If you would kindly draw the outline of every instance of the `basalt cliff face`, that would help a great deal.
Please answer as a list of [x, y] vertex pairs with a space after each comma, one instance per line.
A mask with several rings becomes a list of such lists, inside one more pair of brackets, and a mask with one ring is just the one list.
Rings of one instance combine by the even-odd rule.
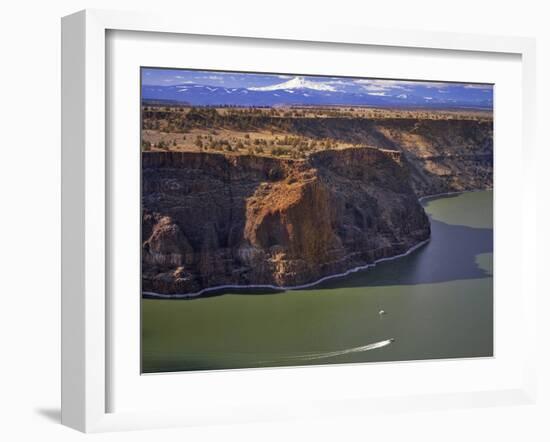
[[329, 137], [343, 141], [375, 146], [382, 148], [400, 151], [402, 155], [402, 161], [408, 165], [412, 185], [418, 196], [423, 196], [448, 192], [493, 188], [493, 119], [419, 119], [415, 118], [351, 119], [338, 118], [310, 119], [305, 118], [292, 120], [291, 132], [311, 136]]
[[227, 285], [254, 285], [295, 286], [314, 282], [325, 276], [341, 273], [355, 267], [371, 263], [378, 259], [402, 253], [430, 236], [429, 221], [410, 184], [410, 176], [398, 153], [366, 148], [352, 148], [343, 150], [318, 152], [303, 160], [291, 160], [254, 156], [183, 152], [142, 152], [142, 287], [143, 291], [164, 294], [193, 294], [212, 287]]

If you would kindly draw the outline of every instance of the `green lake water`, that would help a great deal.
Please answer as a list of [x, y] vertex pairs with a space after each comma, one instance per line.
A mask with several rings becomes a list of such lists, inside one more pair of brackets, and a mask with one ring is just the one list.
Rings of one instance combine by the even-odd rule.
[[493, 249], [493, 191], [481, 191], [432, 198], [422, 201], [431, 220], [432, 232], [431, 242], [404, 257], [380, 263], [372, 268], [328, 281], [308, 289], [270, 293], [245, 291], [189, 300], [142, 299], [142, 371], [146, 373], [159, 372], [368, 362], [493, 356], [493, 279], [492, 275]]

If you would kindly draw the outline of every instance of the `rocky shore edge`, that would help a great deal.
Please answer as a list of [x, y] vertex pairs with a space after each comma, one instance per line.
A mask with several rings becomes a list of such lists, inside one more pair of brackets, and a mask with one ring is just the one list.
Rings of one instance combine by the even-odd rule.
[[242, 289], [266, 289], [279, 291], [294, 290], [299, 290], [313, 287], [328, 280], [344, 277], [356, 272], [365, 270], [369, 268], [374, 267], [379, 263], [398, 259], [406, 256], [430, 242], [431, 237], [414, 245], [404, 252], [399, 254], [378, 259], [371, 263], [355, 267], [344, 272], [332, 275], [328, 275], [310, 283], [293, 286], [278, 286], [267, 284], [243, 285], [224, 285], [205, 288], [197, 292], [182, 294], [164, 294], [147, 291], [142, 292], [142, 297], [146, 299], [194, 299], [199, 298], [203, 295], [216, 291], [233, 289], [237, 290]]
[[[146, 299], [163, 299], [167, 300], [174, 299], [195, 299], [200, 298], [207, 294], [218, 291], [223, 290], [258, 289], [263, 289], [279, 291], [298, 290], [314, 287], [328, 280], [345, 277], [351, 274], [371, 268], [382, 262], [398, 259], [406, 256], [427, 244], [432, 238], [428, 238], [411, 247], [404, 252], [388, 257], [381, 258], [371, 263], [352, 268], [344, 272], [325, 276], [315, 281], [305, 284], [293, 286], [279, 286], [268, 284], [240, 285], [223, 285], [205, 288], [197, 292], [180, 294], [165, 294], [146, 291], [142, 291], [142, 297]], [[441, 193], [430, 195], [425, 195], [417, 199], [421, 202], [429, 199], [466, 193], [485, 191], [490, 189], [473, 189], [467, 190]]]

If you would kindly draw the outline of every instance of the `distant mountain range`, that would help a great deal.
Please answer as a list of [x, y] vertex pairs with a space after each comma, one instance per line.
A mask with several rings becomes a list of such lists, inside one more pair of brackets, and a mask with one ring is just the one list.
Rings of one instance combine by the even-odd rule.
[[310, 105], [338, 105], [361, 106], [445, 108], [460, 108], [493, 109], [493, 91], [491, 86], [465, 84], [408, 82], [406, 87], [395, 88], [372, 85], [367, 89], [355, 84], [343, 82], [337, 85], [326, 82], [311, 81], [302, 77], [295, 77], [287, 81], [272, 85], [246, 88], [188, 83], [166, 86], [142, 85], [142, 100], [148, 102], [163, 102], [178, 103], [199, 106], [210, 105], [259, 106]]

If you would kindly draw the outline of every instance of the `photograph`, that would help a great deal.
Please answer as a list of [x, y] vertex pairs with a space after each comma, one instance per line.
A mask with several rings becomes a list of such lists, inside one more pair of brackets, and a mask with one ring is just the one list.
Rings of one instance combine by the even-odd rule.
[[198, 2], [103, 0], [42, 2], [23, 0], [3, 4], [2, 121], [3, 125], [2, 188], [3, 303], [0, 442], [149, 442], [158, 435], [162, 442], [353, 442], [364, 438], [392, 442], [550, 442], [550, 296], [545, 283], [550, 251], [550, 149], [544, 125], [550, 118], [550, 28], [544, 2], [462, 2], [446, 5], [434, 0], [384, 2], [287, 0], [259, 5], [246, 0]]
[[141, 66], [140, 73], [140, 126], [141, 184], [141, 239], [141, 299], [141, 373], [154, 373], [493, 357], [493, 314], [493, 84], [449, 82], [434, 78], [404, 79], [315, 75], [302, 73], [247, 72], [191, 69], [184, 67]]

